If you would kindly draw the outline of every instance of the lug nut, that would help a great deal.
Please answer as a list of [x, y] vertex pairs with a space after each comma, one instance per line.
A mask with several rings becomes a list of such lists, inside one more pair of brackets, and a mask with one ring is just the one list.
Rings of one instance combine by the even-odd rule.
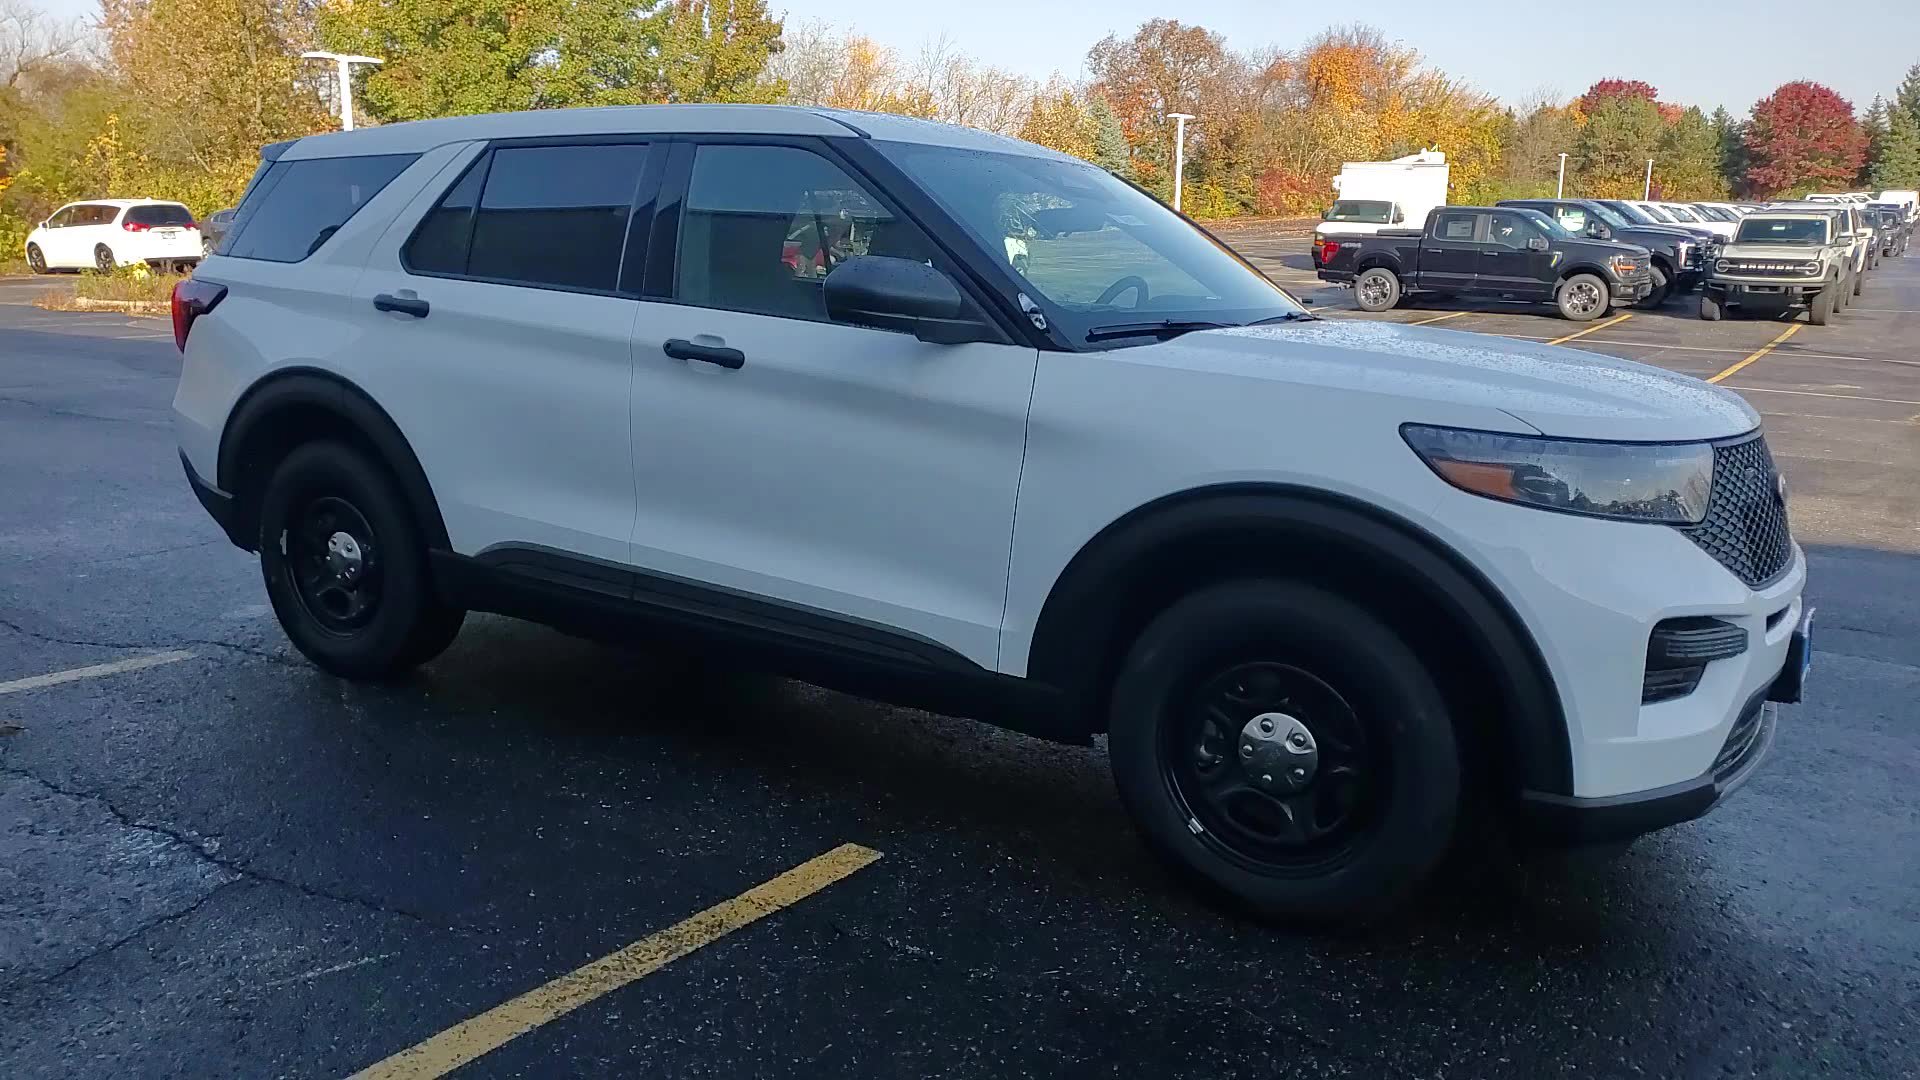
[[1264, 785], [1271, 785], [1273, 782], [1273, 777], [1269, 774], [1263, 774], [1261, 778], [1261, 783]]
[[1274, 729], [1274, 723], [1270, 720], [1262, 720], [1260, 726], [1261, 732], [1270, 734]]
[[1254, 748], [1252, 744], [1247, 744], [1242, 746], [1242, 752], [1243, 756], [1250, 756], [1254, 752]]
[[1303, 748], [1307, 745], [1307, 741], [1304, 735], [1296, 732], [1289, 739], [1289, 744], [1296, 748]]
[[1302, 768], [1295, 768], [1291, 774], [1294, 780], [1301, 781], [1306, 778], [1306, 771]]

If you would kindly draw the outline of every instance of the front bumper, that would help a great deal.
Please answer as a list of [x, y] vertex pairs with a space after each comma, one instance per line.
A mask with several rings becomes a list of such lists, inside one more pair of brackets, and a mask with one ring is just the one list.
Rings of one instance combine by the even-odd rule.
[[1818, 294], [1829, 283], [1824, 279], [1771, 279], [1733, 278], [1714, 276], [1707, 281], [1706, 290], [1735, 305], [1743, 302], [1764, 303], [1805, 303]]
[[1611, 298], [1615, 304], [1630, 304], [1645, 298], [1652, 292], [1651, 276], [1643, 275], [1638, 278], [1616, 281], [1611, 284], [1610, 289]]

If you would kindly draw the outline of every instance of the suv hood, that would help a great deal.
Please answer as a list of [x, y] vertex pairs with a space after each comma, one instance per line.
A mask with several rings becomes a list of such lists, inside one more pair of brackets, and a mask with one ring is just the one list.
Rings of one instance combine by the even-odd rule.
[[[1137, 350], [1166, 365], [1309, 385], [1498, 409], [1549, 436], [1632, 441], [1713, 440], [1742, 434], [1759, 426], [1759, 416], [1740, 396], [1687, 376], [1606, 355], [1460, 331], [1345, 318], [1197, 332]], [[1406, 422], [1422, 421], [1416, 406], [1407, 413]]]

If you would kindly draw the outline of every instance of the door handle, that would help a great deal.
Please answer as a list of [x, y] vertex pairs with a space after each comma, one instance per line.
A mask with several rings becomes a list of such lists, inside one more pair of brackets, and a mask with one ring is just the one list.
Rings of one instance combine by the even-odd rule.
[[430, 304], [422, 299], [384, 294], [374, 295], [373, 304], [377, 310], [402, 313], [418, 318], [426, 318], [430, 311]]
[[739, 369], [744, 366], [745, 356], [741, 350], [723, 346], [702, 345], [683, 339], [667, 339], [663, 345], [663, 353], [676, 359], [705, 362], [729, 369]]
[[1431, 248], [1429, 249], [1425, 249], [1426, 253], [1431, 254], [1444, 254], [1445, 249], [1435, 248]]
[[1483, 250], [1482, 253], [1485, 256], [1495, 256], [1501, 253], [1495, 250]]

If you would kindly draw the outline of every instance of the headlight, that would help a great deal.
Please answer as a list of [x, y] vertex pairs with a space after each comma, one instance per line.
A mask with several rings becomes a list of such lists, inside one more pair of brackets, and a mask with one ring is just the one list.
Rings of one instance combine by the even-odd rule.
[[1803, 274], [1811, 275], [1820, 273], [1821, 269], [1821, 263], [1816, 260], [1812, 260], [1802, 263], [1800, 269]]
[[1406, 424], [1401, 430], [1407, 443], [1437, 475], [1460, 489], [1485, 497], [1559, 511], [1607, 518], [1675, 524], [1697, 524], [1705, 518], [1711, 490], [1714, 453], [1705, 443], [1621, 443], [1543, 438]]
[[1715, 262], [1714, 266], [1715, 272], [1724, 274], [1729, 272], [1731, 268], [1731, 264], [1725, 259], [1720, 259]]
[[1621, 275], [1630, 274], [1639, 268], [1635, 256], [1615, 255], [1610, 257], [1610, 266], [1615, 273]]

